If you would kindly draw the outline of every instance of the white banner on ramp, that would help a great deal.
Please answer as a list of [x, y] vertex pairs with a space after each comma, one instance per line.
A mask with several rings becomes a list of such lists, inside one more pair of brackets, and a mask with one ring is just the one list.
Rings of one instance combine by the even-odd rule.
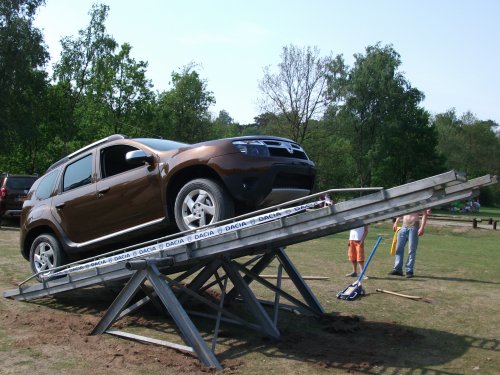
[[45, 278], [61, 276], [72, 273], [81, 272], [122, 262], [151, 255], [163, 251], [177, 248], [186, 244], [201, 241], [245, 228], [247, 228], [282, 218], [326, 203], [322, 200], [275, 211], [219, 226], [196, 232], [183, 236], [129, 251], [69, 267], [60, 271], [44, 273], [40, 276]]

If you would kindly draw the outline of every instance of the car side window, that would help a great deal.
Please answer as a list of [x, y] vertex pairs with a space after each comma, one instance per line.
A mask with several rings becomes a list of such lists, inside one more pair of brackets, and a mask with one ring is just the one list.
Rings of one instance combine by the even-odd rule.
[[88, 155], [82, 158], [71, 164], [66, 168], [63, 179], [63, 191], [67, 191], [75, 188], [89, 184], [91, 182], [92, 168], [92, 155]]
[[134, 151], [138, 149], [128, 145], [116, 145], [108, 147], [102, 149], [100, 154], [101, 162], [101, 172], [102, 178], [106, 178], [138, 167], [137, 165], [131, 164], [126, 161], [126, 154], [130, 151]]
[[56, 170], [42, 178], [36, 190], [35, 195], [37, 199], [41, 200], [46, 199], [50, 197], [53, 190], [54, 184], [57, 177], [57, 174], [58, 170]]

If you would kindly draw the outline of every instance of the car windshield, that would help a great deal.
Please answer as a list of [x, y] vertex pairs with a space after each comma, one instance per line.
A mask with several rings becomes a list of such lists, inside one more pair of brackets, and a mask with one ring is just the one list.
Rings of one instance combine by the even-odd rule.
[[188, 146], [188, 144], [169, 140], [162, 139], [146, 138], [137, 138], [136, 141], [141, 143], [153, 149], [160, 151], [167, 151], [180, 148], [183, 147]]

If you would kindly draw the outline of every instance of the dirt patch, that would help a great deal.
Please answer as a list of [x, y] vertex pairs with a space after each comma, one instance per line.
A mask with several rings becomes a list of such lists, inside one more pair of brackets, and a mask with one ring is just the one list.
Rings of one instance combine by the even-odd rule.
[[[109, 374], [133, 373], [157, 373], [198, 374], [215, 373], [214, 369], [205, 368], [195, 356], [164, 347], [136, 342], [107, 335], [91, 336], [92, 331], [107, 307], [102, 303], [107, 292], [94, 292], [95, 300], [93, 307], [89, 297], [91, 293], [77, 291], [75, 295], [40, 300], [36, 303], [26, 303], [21, 312], [14, 307], [22, 302], [11, 301], [7, 304], [10, 308], [1, 315], [7, 335], [14, 339], [10, 360], [13, 365], [17, 362], [14, 353], [19, 353], [18, 361], [22, 360], [22, 352], [34, 350], [40, 356], [50, 358], [61, 358], [67, 353], [87, 364], [77, 373], [72, 369], [71, 373], [84, 374], [92, 373], [94, 368], [103, 369]], [[379, 365], [376, 354], [359, 348], [359, 333], [369, 331], [371, 335], [383, 335], [390, 338], [397, 345], [404, 345], [408, 341], [415, 341], [416, 335], [409, 331], [403, 331], [396, 325], [389, 324], [374, 326], [357, 316], [345, 316], [334, 314], [326, 314], [318, 320], [304, 317], [294, 317], [293, 321], [308, 319], [320, 332], [315, 333], [299, 332], [295, 329], [281, 328], [281, 341], [275, 342], [253, 334], [249, 337], [240, 331], [224, 329], [219, 336], [222, 340], [231, 340], [245, 347], [245, 352], [255, 350], [265, 351], [276, 357], [288, 357], [311, 363], [314, 367], [335, 368], [343, 368], [350, 372], [365, 371]], [[172, 331], [173, 323], [162, 316], [156, 316], [152, 307], [136, 315], [127, 316], [114, 324], [112, 328], [128, 330], [130, 327], [149, 328], [165, 331], [165, 326]], [[246, 363], [240, 354], [229, 348], [230, 353], [222, 354], [219, 359], [224, 369], [223, 373], [244, 373]], [[26, 368], [12, 366], [6, 373], [16, 374], [27, 372]], [[48, 374], [52, 372], [50, 368], [37, 367], [37, 374]], [[331, 337], [325, 341], [325, 333]], [[342, 353], [349, 353], [346, 358]]]
[[[58, 353], [61, 357], [66, 352], [76, 355], [89, 364], [91, 368], [107, 369], [113, 371], [109, 373], [122, 373], [127, 370], [149, 369], [155, 371], [166, 368], [175, 369], [176, 373], [185, 373], [194, 374], [207, 372], [195, 357], [161, 347], [127, 340], [114, 338], [108, 335], [90, 336], [92, 330], [99, 321], [98, 317], [85, 314], [77, 314], [54, 310], [41, 306], [36, 306], [32, 314], [6, 313], [3, 317], [8, 336], [15, 338], [14, 346], [20, 350], [27, 350], [36, 349], [50, 356]], [[120, 322], [121, 327], [132, 322], [132, 318], [126, 318]]]

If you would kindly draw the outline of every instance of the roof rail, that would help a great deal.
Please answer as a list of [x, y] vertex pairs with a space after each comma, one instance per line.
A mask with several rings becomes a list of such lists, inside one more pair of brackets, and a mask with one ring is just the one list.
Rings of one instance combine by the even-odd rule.
[[101, 144], [102, 144], [116, 140], [121, 139], [125, 139], [130, 138], [126, 135], [120, 134], [115, 134], [104, 138], [103, 138], [84, 147], [75, 151], [72, 153], [64, 157], [53, 164], [48, 168], [46, 172], [50, 171], [60, 165], [72, 158], [80, 154]]
[[128, 138], [128, 136], [120, 134], [115, 134], [99, 140], [80, 149], [74, 152], [67, 156], [68, 159], [70, 159], [77, 155], [98, 145], [109, 142], [119, 139], [124, 139]]

